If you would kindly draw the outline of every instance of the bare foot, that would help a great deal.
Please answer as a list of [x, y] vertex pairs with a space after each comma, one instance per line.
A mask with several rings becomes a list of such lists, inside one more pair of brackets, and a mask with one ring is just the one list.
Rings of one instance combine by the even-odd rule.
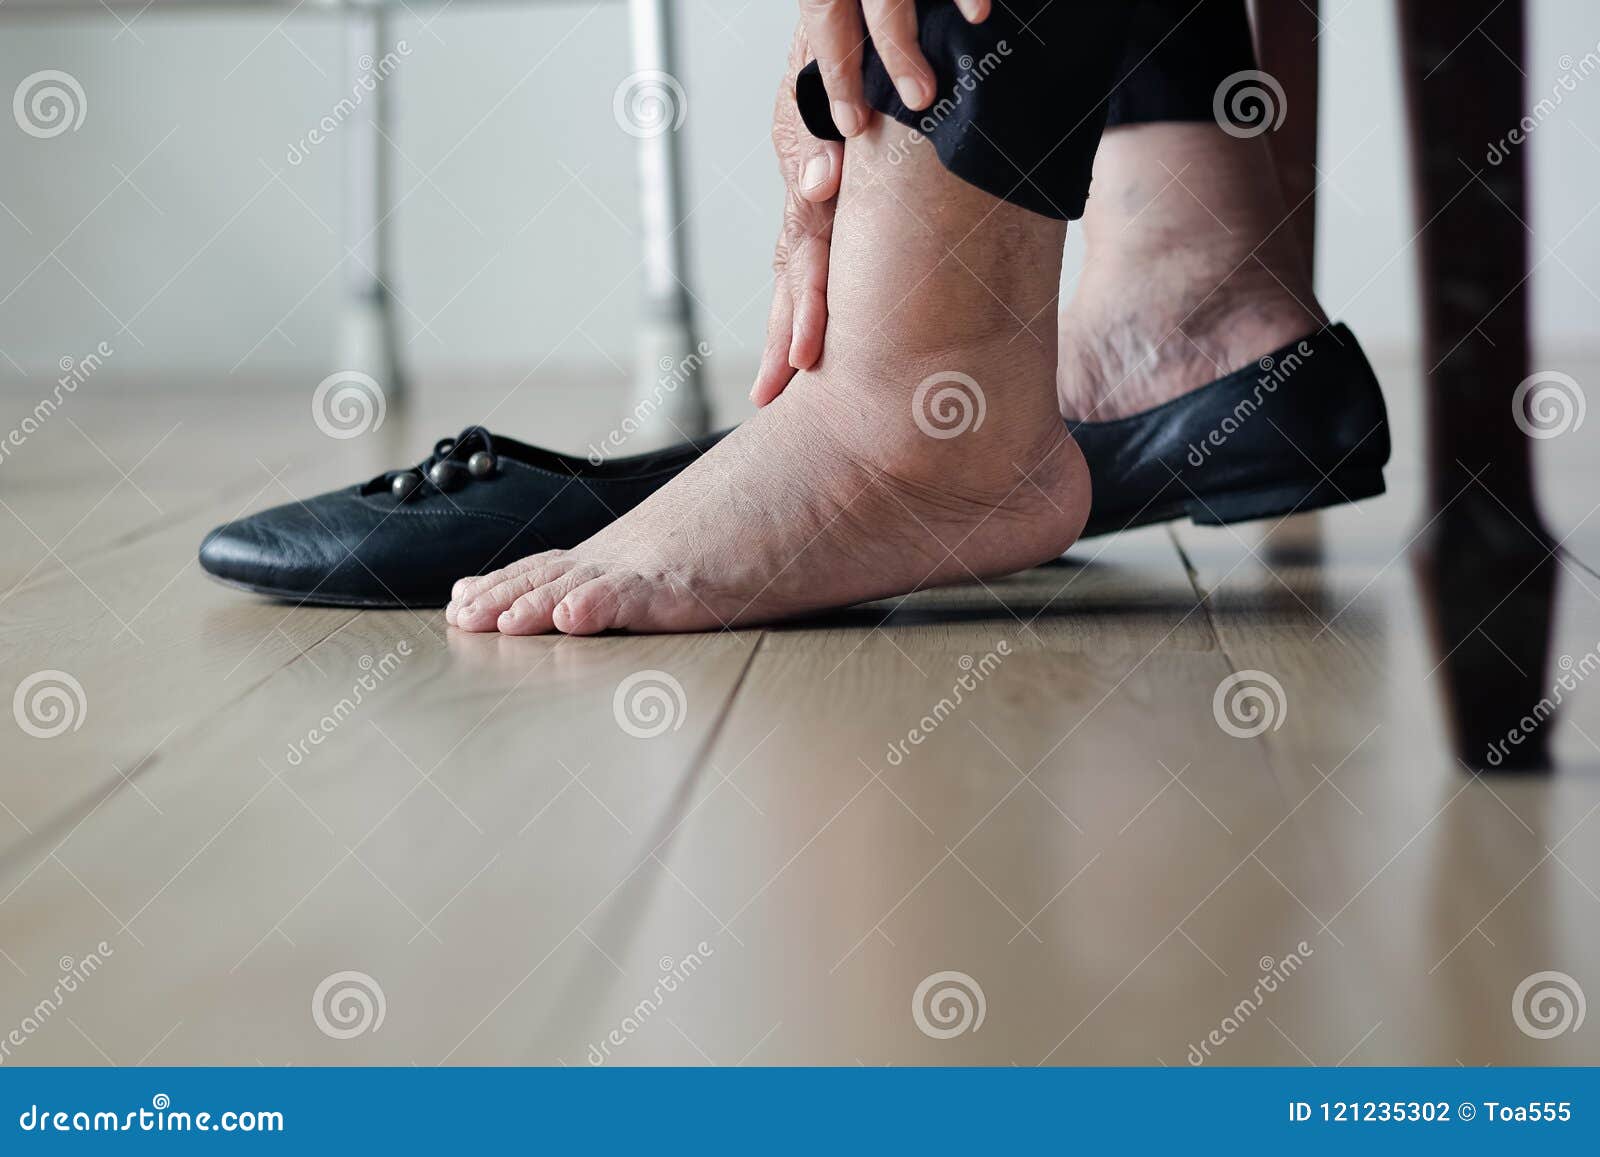
[[1140, 412], [1206, 384], [1326, 324], [1290, 228], [1264, 139], [1239, 140], [1209, 122], [1148, 124], [1108, 129], [1096, 157], [1093, 189], [1085, 216], [1086, 260], [1074, 297], [1061, 313], [1058, 383], [1062, 413], [1069, 418], [1105, 421]]
[[[1056, 351], [1052, 327], [1064, 225], [1001, 203], [947, 175], [926, 143], [913, 144], [903, 127], [881, 117], [874, 128], [848, 144], [829, 284], [829, 335], [824, 360], [652, 498], [574, 550], [534, 555], [486, 577], [459, 581], [446, 617], [458, 629], [508, 633], [696, 630], [765, 621], [1023, 569], [1056, 556], [1077, 539], [1091, 500], [1086, 464], [1061, 425], [1053, 387]], [[1044, 333], [1026, 329], [1031, 318], [1044, 318]]]

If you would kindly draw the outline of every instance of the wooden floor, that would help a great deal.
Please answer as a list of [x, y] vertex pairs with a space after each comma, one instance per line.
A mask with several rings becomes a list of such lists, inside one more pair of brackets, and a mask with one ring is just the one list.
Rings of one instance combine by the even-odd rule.
[[[1469, 775], [1444, 748], [1434, 666], [1403, 547], [1419, 523], [1414, 466], [1398, 463], [1390, 497], [1325, 518], [1326, 556], [1235, 530], [1151, 529], [1075, 549], [1068, 564], [777, 629], [641, 639], [508, 639], [452, 633], [437, 614], [289, 608], [210, 584], [192, 561], [201, 534], [220, 520], [409, 461], [476, 412], [448, 389], [364, 439], [335, 443], [311, 427], [306, 392], [76, 396], [0, 464], [0, 649], [6, 695], [37, 672], [65, 672], [83, 689], [62, 735], [37, 739], [7, 721], [0, 813], [0, 1059], [12, 1064], [1167, 1064], [1590, 1063], [1600, 1060], [1600, 1015], [1543, 1040], [1513, 999], [1524, 978], [1600, 997], [1600, 729], [1600, 687], [1579, 686], [1550, 724], [1561, 767], [1541, 778]], [[1577, 557], [1600, 560], [1591, 435], [1578, 432], [1553, 471], [1552, 522]], [[1565, 564], [1555, 654], [1579, 659], [1600, 644], [1600, 578]], [[1242, 674], [1265, 693], [1271, 727], [1241, 739], [1218, 723], [1218, 685]], [[489, 424], [579, 446], [588, 427], [539, 420], [552, 400], [533, 393]]]

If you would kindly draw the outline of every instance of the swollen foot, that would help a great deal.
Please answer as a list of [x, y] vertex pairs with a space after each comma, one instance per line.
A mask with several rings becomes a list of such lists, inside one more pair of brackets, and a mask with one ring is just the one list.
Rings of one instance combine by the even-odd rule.
[[[650, 500], [574, 550], [538, 554], [461, 588], [446, 617], [459, 629], [508, 633], [702, 630], [770, 620], [1022, 569], [1057, 555], [1074, 541], [1087, 514], [1087, 472], [1080, 454], [1051, 414], [1034, 431], [1006, 430], [991, 412], [982, 431], [939, 442], [913, 425], [906, 387], [889, 391], [870, 381], [836, 386], [808, 374]], [[951, 407], [964, 387], [958, 380], [945, 400]]]
[[[1055, 334], [1028, 332], [1024, 319], [1053, 316], [1063, 226], [994, 200], [948, 176], [926, 145], [910, 145], [903, 129], [887, 121], [849, 146], [833, 249], [828, 350], [824, 360], [652, 498], [576, 549], [535, 555], [494, 574], [458, 582], [446, 619], [461, 630], [510, 633], [701, 630], [767, 621], [1015, 571], [1057, 556], [1075, 540], [1087, 517], [1090, 496], [1086, 464], [1060, 423], [1054, 392]], [[892, 167], [880, 159], [895, 142], [906, 158]]]

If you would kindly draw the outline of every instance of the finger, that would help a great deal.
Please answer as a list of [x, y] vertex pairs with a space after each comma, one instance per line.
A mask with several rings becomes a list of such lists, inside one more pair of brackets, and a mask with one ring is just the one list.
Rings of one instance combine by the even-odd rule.
[[787, 355], [792, 343], [793, 300], [786, 272], [780, 270], [775, 282], [773, 302], [769, 315], [766, 346], [750, 397], [751, 401], [759, 407], [765, 406], [782, 392], [796, 372], [788, 363]]
[[991, 9], [990, 0], [955, 0], [957, 6], [964, 16], [970, 23], [977, 24], [981, 23], [989, 17]]
[[830, 206], [817, 212], [828, 212], [828, 219], [815, 227], [812, 235], [791, 250], [789, 270], [793, 305], [792, 340], [788, 355], [788, 364], [796, 370], [811, 369], [821, 357], [828, 318], [826, 293], [831, 252], [832, 216]]
[[860, 15], [859, 0], [801, 0], [801, 9], [809, 44], [815, 54], [829, 98], [834, 121], [841, 134], [849, 138], [860, 133], [867, 125], [868, 111], [863, 98], [862, 63], [865, 32]]
[[830, 201], [838, 195], [842, 176], [843, 144], [833, 141], [815, 141], [816, 148], [807, 156], [803, 156], [797, 181], [797, 187], [805, 200], [818, 204]]
[[922, 53], [918, 41], [916, 7], [912, 0], [863, 0], [862, 4], [871, 38], [904, 104], [910, 109], [922, 110], [932, 103], [935, 91], [935, 75]]
[[792, 196], [786, 201], [784, 217], [773, 260], [774, 279], [773, 298], [769, 313], [765, 345], [761, 362], [749, 397], [759, 407], [765, 405], [784, 390], [794, 371], [787, 364], [786, 353], [792, 342], [792, 296], [788, 273], [791, 225], [794, 200]]

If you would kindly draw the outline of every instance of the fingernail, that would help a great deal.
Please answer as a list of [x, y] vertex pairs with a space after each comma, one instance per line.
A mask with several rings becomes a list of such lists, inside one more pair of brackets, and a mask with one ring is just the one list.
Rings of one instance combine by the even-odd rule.
[[895, 78], [894, 83], [904, 103], [910, 108], [920, 109], [932, 100], [926, 84], [921, 78], [912, 76]]
[[507, 624], [515, 621], [519, 612], [515, 607], [502, 613], [499, 617], [498, 622], [502, 624]]
[[801, 181], [802, 189], [808, 191], [818, 188], [823, 184], [829, 174], [830, 164], [826, 155], [818, 154], [809, 160], [803, 170]]
[[831, 105], [831, 110], [834, 121], [841, 134], [848, 137], [858, 132], [861, 126], [860, 117], [854, 105], [843, 101], [834, 101]]

